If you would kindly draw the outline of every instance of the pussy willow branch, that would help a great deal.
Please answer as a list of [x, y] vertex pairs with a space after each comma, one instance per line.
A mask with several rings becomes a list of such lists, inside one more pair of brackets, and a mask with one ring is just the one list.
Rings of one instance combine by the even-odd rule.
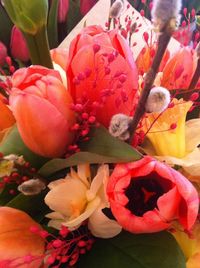
[[152, 87], [161, 62], [164, 55], [166, 49], [170, 41], [172, 32], [167, 30], [167, 26], [166, 25], [166, 30], [161, 33], [158, 40], [158, 46], [156, 54], [153, 60], [153, 61], [152, 65], [150, 69], [147, 73], [144, 79], [144, 87], [141, 94], [136, 110], [134, 114], [132, 122], [129, 129], [131, 134], [129, 141], [129, 143], [131, 142], [137, 128], [138, 124], [145, 113], [145, 105], [149, 94]]

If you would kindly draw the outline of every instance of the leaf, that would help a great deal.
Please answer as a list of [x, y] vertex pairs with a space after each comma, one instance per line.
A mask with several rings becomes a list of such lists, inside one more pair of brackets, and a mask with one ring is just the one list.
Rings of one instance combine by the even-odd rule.
[[0, 39], [8, 48], [10, 44], [11, 29], [12, 31], [13, 24], [7, 14], [5, 10], [0, 3]]
[[8, 192], [11, 190], [17, 191], [17, 189], [16, 184], [7, 184], [0, 193], [0, 206], [3, 206], [11, 200], [13, 199], [13, 195]]
[[44, 165], [39, 171], [41, 175], [46, 177], [55, 173], [60, 170], [64, 169], [71, 166], [75, 166], [79, 164], [86, 163], [94, 164], [99, 163], [114, 163], [127, 162], [139, 160], [142, 156], [140, 153], [133, 149], [130, 145], [115, 138], [111, 136], [105, 128], [101, 127], [96, 129], [92, 132], [92, 137], [88, 142], [84, 142], [80, 147], [82, 152], [77, 153], [66, 159], [55, 159], [51, 160]]
[[48, 159], [45, 158], [37, 155], [35, 154], [30, 150], [29, 150], [23, 142], [16, 126], [14, 126], [5, 138], [0, 145], [0, 152], [1, 152], [5, 155], [14, 154], [19, 155], [23, 155], [26, 161], [30, 162], [32, 166], [37, 168], [42, 166]]
[[76, 2], [72, 0], [70, 0], [69, 6], [69, 10], [67, 16], [67, 29], [68, 33], [70, 33], [72, 29], [76, 26], [82, 17], [81, 12], [80, 14], [80, 10], [78, 2]]
[[30, 196], [26, 196], [22, 194], [20, 194], [18, 195], [9, 202], [6, 205], [6, 206], [22, 210], [23, 211], [30, 215], [32, 218], [39, 222], [43, 220], [44, 216], [49, 212], [49, 209], [44, 202], [44, 198], [47, 192], [48, 191], [43, 191], [43, 192], [37, 195]]
[[48, 23], [47, 27], [48, 35], [49, 44], [50, 48], [55, 48], [58, 44], [58, 38], [57, 23], [57, 19], [58, 7], [59, 1], [57, 0], [55, 0], [51, 2], [51, 5], [48, 18]]
[[80, 259], [79, 263], [77, 268], [122, 268], [155, 268], [159, 267], [166, 268], [185, 268], [185, 259], [183, 254], [181, 250], [176, 241], [170, 233], [164, 232], [149, 234], [144, 234], [134, 235], [130, 233], [124, 232], [114, 238], [105, 240], [99, 239], [94, 245], [91, 251]]

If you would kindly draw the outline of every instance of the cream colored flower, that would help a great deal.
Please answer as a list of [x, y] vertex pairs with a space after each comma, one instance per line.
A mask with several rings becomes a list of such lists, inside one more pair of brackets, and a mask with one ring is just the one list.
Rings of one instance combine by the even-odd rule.
[[49, 226], [60, 229], [62, 224], [70, 229], [77, 229], [87, 218], [89, 221], [89, 227], [94, 235], [101, 237], [112, 237], [120, 233], [122, 228], [116, 222], [109, 219], [105, 216], [107, 219], [102, 216], [100, 221], [96, 221], [95, 216], [99, 217], [102, 212], [101, 209], [109, 206], [105, 190], [109, 176], [109, 169], [108, 165], [101, 165], [98, 169], [97, 173], [93, 180], [91, 180], [90, 166], [86, 164], [84, 165], [78, 165], [77, 172], [72, 168], [71, 171], [65, 178], [51, 182], [48, 186], [51, 189], [45, 198], [45, 202], [54, 212], [47, 214], [46, 217], [50, 218]]
[[[148, 154], [153, 155], [159, 160], [164, 161], [173, 166], [176, 165], [181, 166], [186, 172], [195, 176], [200, 176], [200, 149], [197, 147], [200, 143], [200, 118], [190, 120], [185, 122], [186, 116], [193, 102], [174, 99], [173, 102], [175, 107], [166, 109], [159, 117], [159, 113], [152, 113], [145, 119], [144, 124], [144, 131], [147, 131], [152, 124], [152, 126], [150, 130], [147, 135], [147, 139], [142, 146], [143, 150]], [[176, 124], [176, 128], [170, 128], [172, 124]]]

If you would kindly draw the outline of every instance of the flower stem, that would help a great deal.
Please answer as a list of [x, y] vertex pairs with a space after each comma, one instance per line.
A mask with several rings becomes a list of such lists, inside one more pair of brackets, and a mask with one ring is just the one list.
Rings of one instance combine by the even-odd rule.
[[171, 34], [167, 31], [164, 31], [164, 32], [160, 34], [158, 41], [158, 48], [151, 67], [149, 71], [147, 73], [144, 79], [144, 87], [140, 96], [140, 98], [134, 114], [132, 122], [129, 129], [131, 134], [129, 141], [129, 143], [131, 142], [137, 128], [137, 126], [141, 119], [145, 113], [145, 105], [149, 94], [152, 87], [161, 62], [164, 55], [166, 49], [171, 38]]
[[29, 49], [31, 61], [32, 61], [32, 64], [37, 65], [41, 65], [45, 67], [53, 69], [53, 65], [51, 60], [49, 47], [46, 28], [44, 25], [35, 35], [27, 34], [28, 33], [23, 33], [24, 35]]

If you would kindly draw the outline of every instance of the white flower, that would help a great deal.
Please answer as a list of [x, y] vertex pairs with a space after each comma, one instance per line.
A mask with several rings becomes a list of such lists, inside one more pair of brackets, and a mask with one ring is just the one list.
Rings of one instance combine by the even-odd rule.
[[[51, 182], [48, 186], [51, 189], [45, 198], [45, 202], [54, 212], [47, 214], [46, 217], [50, 218], [49, 226], [60, 229], [62, 224], [72, 230], [78, 228], [85, 220], [89, 219], [89, 227], [93, 235], [98, 234], [99, 237], [112, 237], [116, 235], [121, 231], [121, 227], [116, 222], [114, 223], [115, 231], [113, 229], [113, 220], [107, 219], [103, 217], [99, 218], [99, 212], [102, 208], [109, 207], [106, 192], [107, 181], [109, 177], [109, 169], [108, 165], [101, 165], [98, 169], [97, 174], [91, 182], [91, 174], [89, 165], [77, 165], [77, 173], [73, 168], [71, 171], [65, 178]], [[96, 216], [99, 219], [95, 219]]]

